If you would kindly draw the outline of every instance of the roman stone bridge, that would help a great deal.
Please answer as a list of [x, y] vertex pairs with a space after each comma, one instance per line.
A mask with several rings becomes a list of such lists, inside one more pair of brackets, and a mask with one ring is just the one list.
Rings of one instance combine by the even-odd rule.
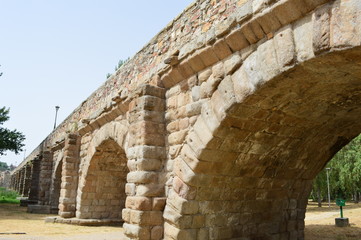
[[60, 213], [55, 221], [79, 224], [103, 224], [124, 221], [125, 236], [130, 239], [304, 239], [304, 217], [312, 180], [336, 152], [361, 132], [361, 0], [197, 0], [162, 31], [85, 101], [53, 132], [26, 159], [12, 174], [12, 186], [40, 208]]

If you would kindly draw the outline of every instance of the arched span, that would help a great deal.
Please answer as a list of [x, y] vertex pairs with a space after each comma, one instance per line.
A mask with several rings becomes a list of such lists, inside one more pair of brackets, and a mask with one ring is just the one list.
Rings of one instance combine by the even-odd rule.
[[[272, 38], [257, 45], [254, 52], [249, 55], [235, 72], [224, 77], [210, 99], [203, 105], [201, 114], [189, 133], [179, 156], [175, 161], [173, 187], [169, 194], [164, 215], [166, 221], [164, 233], [182, 239], [239, 239], [303, 239], [304, 221], [305, 210], [312, 180], [336, 152], [361, 132], [361, 62], [360, 33], [359, 24], [352, 25], [338, 18], [347, 14], [346, 18], [354, 18], [359, 22], [361, 6], [355, 1], [337, 1], [330, 5], [324, 6], [312, 15], [282, 29]], [[334, 18], [321, 19], [322, 13], [332, 13]]]
[[82, 173], [78, 190], [77, 199], [77, 206], [76, 217], [83, 219], [109, 219], [117, 221], [121, 221], [121, 212], [125, 205], [125, 190], [126, 176], [129, 171], [127, 165], [127, 160], [124, 148], [124, 139], [127, 133], [125, 128], [118, 123], [109, 123], [100, 129], [94, 136], [89, 145], [87, 159], [85, 157], [86, 171]]
[[52, 181], [50, 191], [51, 191], [50, 196], [51, 212], [56, 213], [58, 212], [59, 208], [59, 201], [61, 188], [62, 178], [63, 158], [63, 152], [61, 151], [58, 156], [55, 165], [54, 170], [52, 174]]

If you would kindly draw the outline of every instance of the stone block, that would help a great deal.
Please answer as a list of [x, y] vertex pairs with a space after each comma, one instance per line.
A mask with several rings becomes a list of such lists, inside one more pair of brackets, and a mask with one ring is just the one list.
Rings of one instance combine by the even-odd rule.
[[208, 79], [212, 74], [212, 68], [208, 68], [198, 73], [198, 77], [199, 83], [200, 84], [208, 80]]
[[136, 93], [140, 95], [138, 96], [143, 96], [148, 95], [153, 96], [164, 99], [165, 97], [165, 89], [157, 86], [146, 84], [142, 84], [136, 91]]
[[232, 16], [226, 19], [226, 20], [221, 22], [216, 25], [215, 30], [215, 35], [218, 37], [216, 38], [220, 38], [224, 36], [229, 33], [230, 29], [232, 29], [236, 24], [236, 18]]
[[253, 2], [252, 0], [252, 5], [254, 15], [256, 13], [257, 13], [267, 7], [270, 1], [271, 0], [254, 0]]
[[126, 200], [125, 207], [131, 209], [136, 210], [147, 211], [151, 211], [152, 209], [152, 200], [151, 198], [143, 197], [127, 197]]
[[242, 59], [240, 55], [236, 53], [235, 53], [224, 61], [224, 71], [225, 75], [233, 74], [235, 70], [239, 68], [240, 67], [242, 63]]
[[195, 53], [187, 59], [189, 67], [190, 66], [194, 72], [198, 72], [206, 68], [206, 66], [203, 62], [200, 56], [199, 57], [199, 53], [195, 52], [197, 53]]
[[162, 226], [154, 226], [156, 227], [152, 227], [151, 232], [151, 240], [161, 240], [163, 236], [163, 230], [164, 230]]
[[181, 144], [183, 143], [188, 132], [188, 130], [182, 130], [180, 131], [179, 131], [172, 133], [168, 136], [168, 142], [170, 145], [174, 145]]
[[361, 30], [360, 26], [361, 18], [361, 3], [356, 0], [349, 1], [334, 1], [333, 5], [331, 21], [331, 46], [336, 48], [340, 46], [340, 48], [348, 46], [359, 46], [361, 43]]
[[186, 229], [191, 227], [192, 223], [192, 216], [187, 215], [183, 215], [179, 213], [171, 207], [170, 207], [167, 205], [166, 205], [163, 216], [166, 221], [171, 223], [175, 226], [180, 229]]
[[[230, 48], [226, 42], [225, 39], [219, 39], [218, 42], [217, 40], [213, 46], [213, 49], [215, 53], [219, 59], [223, 59], [227, 57], [232, 54], [232, 52]], [[235, 42], [234, 44], [236, 44]]]
[[224, 66], [223, 62], [218, 62], [220, 63], [215, 64], [212, 68], [213, 77], [216, 78], [224, 78], [225, 75]]
[[307, 13], [307, 6], [300, 1], [298, 0], [289, 0], [287, 1], [283, 1], [278, 4], [274, 7], [273, 12], [278, 19], [281, 23], [282, 25], [286, 25], [301, 18], [303, 14]]
[[196, 196], [196, 188], [194, 187], [189, 186], [180, 179], [179, 177], [175, 176], [173, 182], [173, 188], [176, 193], [181, 197], [188, 200], [194, 200], [195, 196]]
[[127, 237], [132, 238], [146, 239], [150, 239], [150, 231], [149, 227], [141, 227], [133, 224], [123, 223], [124, 233]]
[[125, 192], [127, 196], [134, 196], [135, 194], [135, 187], [137, 186], [133, 183], [127, 183], [125, 186]]
[[197, 186], [198, 182], [197, 181], [197, 177], [195, 173], [193, 171], [182, 159], [178, 158], [176, 158], [174, 164], [174, 172], [183, 182], [188, 184], [192, 186]]
[[155, 211], [163, 211], [166, 203], [166, 198], [162, 197], [157, 197], [159, 198], [153, 198], [152, 206], [152, 210]]
[[183, 76], [191, 76], [195, 74], [197, 72], [194, 72], [194, 71], [188, 63], [187, 60], [185, 60], [181, 62], [178, 66], [178, 68], [180, 72]]
[[292, 27], [291, 25], [287, 25], [281, 29], [275, 34], [274, 41], [276, 51], [277, 55], [277, 59], [280, 66], [280, 67], [284, 67], [289, 66], [293, 64], [295, 59], [295, 47], [294, 43]]
[[250, 44], [244, 31], [241, 30], [243, 29], [237, 29], [233, 31], [230, 34], [225, 37], [226, 42], [233, 52], [239, 51], [240, 50], [246, 47]]
[[186, 106], [186, 116], [189, 117], [195, 116], [200, 114], [201, 112], [202, 106], [204, 102], [203, 100], [199, 100], [199, 101], [189, 104]]
[[171, 190], [169, 193], [168, 197], [167, 204], [172, 206], [173, 209], [178, 210], [176, 211], [182, 215], [190, 215], [197, 214], [198, 212], [198, 201], [190, 200], [185, 199], [179, 196], [175, 191]]
[[212, 133], [207, 126], [203, 118], [198, 118], [194, 126], [194, 132], [196, 133], [203, 144], [206, 145], [213, 137]]
[[313, 28], [312, 15], [310, 15], [296, 22], [293, 27], [295, 45], [297, 54], [297, 58], [298, 62], [303, 62], [314, 57], [313, 46]]
[[150, 146], [135, 146], [137, 147], [128, 148], [127, 151], [127, 155], [128, 159], [142, 158], [155, 159], [164, 159], [165, 155], [165, 151], [164, 147]]
[[172, 68], [169, 72], [169, 77], [174, 80], [173, 81], [173, 82], [171, 83], [176, 84], [180, 82], [188, 77], [187, 75], [183, 75], [181, 71], [180, 71], [178, 67], [172, 67]]
[[259, 69], [261, 73], [263, 81], [267, 81], [277, 76], [280, 72], [280, 67], [278, 63], [275, 47], [274, 43], [272, 38], [264, 43], [259, 46], [257, 50], [259, 53], [256, 60], [258, 65], [260, 66]]
[[234, 88], [235, 95], [237, 100], [237, 102], [241, 102], [248, 96], [254, 92], [255, 88], [253, 81], [250, 81], [248, 78], [244, 65], [243, 64], [232, 76], [232, 80]]
[[212, 47], [210, 46], [208, 46], [200, 51], [199, 54], [200, 57], [205, 66], [210, 66], [214, 64], [219, 61], [219, 60]]
[[136, 188], [136, 194], [137, 196], [154, 197], [162, 196], [164, 193], [164, 187], [162, 184], [148, 183], [150, 184], [146, 184], [138, 185]]
[[316, 54], [330, 48], [330, 35], [331, 31], [330, 28], [331, 22], [330, 24], [331, 14], [331, 5], [327, 5], [325, 6], [317, 9], [313, 14], [313, 49]]
[[236, 19], [238, 23], [242, 23], [248, 19], [248, 18], [252, 16], [253, 12], [253, 8], [252, 3], [254, 1], [243, 1], [243, 3], [237, 10], [236, 15]]

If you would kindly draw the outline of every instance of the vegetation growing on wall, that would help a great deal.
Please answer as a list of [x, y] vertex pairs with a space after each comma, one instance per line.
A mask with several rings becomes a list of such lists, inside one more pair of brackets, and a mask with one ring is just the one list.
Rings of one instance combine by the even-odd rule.
[[[129, 58], [125, 59], [127, 60], [119, 60], [118, 63], [115, 67], [115, 72], [129, 60]], [[108, 73], [107, 73], [106, 77], [107, 79], [113, 74]]]
[[327, 200], [327, 181], [326, 168], [330, 168], [329, 173], [330, 191], [331, 199], [344, 198], [348, 200], [352, 200], [356, 202], [360, 202], [361, 186], [361, 135], [360, 135], [354, 139], [347, 145], [339, 151], [314, 180], [311, 196], [314, 200], [318, 200], [320, 206], [322, 200]]

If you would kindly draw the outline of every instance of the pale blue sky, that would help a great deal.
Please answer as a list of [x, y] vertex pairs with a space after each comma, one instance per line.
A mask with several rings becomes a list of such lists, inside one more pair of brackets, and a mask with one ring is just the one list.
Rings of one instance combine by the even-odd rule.
[[[28, 155], [53, 129], [56, 104], [60, 106], [58, 114], [58, 124], [67, 117], [73, 110], [105, 81], [107, 72], [113, 73], [118, 60], [133, 56], [137, 52], [174, 18], [194, 0], [137, 0], [127, 1], [105, 0], [101, 1], [89, 0], [64, 0], [60, 1], [50, 0], [0, 0], [0, 71], [3, 75], [0, 79], [0, 106], [10, 107], [10, 120], [5, 123], [5, 127], [12, 129], [16, 128], [26, 135], [25, 148]], [[7, 156], [1, 156], [0, 161], [4, 161], [10, 164], [18, 164], [24, 159], [24, 153], [17, 155], [8, 152]]]

